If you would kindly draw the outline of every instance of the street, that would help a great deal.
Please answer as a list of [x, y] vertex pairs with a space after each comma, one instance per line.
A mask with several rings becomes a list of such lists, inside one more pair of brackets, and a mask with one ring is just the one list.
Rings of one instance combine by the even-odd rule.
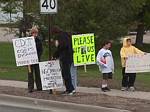
[[111, 108], [107, 108], [98, 106], [85, 105], [81, 104], [76, 104], [64, 102], [52, 101], [36, 99], [32, 98], [20, 97], [17, 96], [3, 95], [1, 93], [0, 98], [0, 112], [130, 112], [130, 111], [115, 109]]
[[1, 112], [52, 112], [50, 111], [46, 111], [35, 109], [30, 109], [24, 108], [14, 107], [8, 106], [0, 105], [0, 108]]

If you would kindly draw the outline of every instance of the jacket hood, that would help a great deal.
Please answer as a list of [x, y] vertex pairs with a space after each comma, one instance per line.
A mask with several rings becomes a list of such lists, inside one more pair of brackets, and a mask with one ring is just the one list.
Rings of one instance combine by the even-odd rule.
[[127, 40], [132, 38], [128, 37], [125, 37], [123, 40], [123, 47], [127, 47]]

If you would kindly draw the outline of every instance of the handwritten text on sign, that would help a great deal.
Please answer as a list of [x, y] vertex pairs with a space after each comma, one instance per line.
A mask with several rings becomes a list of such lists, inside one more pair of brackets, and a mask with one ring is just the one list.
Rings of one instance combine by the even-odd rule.
[[61, 71], [60, 65], [58, 60], [56, 61], [55, 59], [54, 61], [50, 61], [42, 62], [39, 63], [40, 71], [42, 85], [42, 89], [45, 90], [53, 89], [62, 88], [63, 86], [63, 81]]
[[94, 34], [82, 34], [80, 35], [73, 35], [72, 38], [72, 43], [74, 54], [73, 53], [74, 62], [75, 66], [77, 66], [89, 64], [95, 64], [95, 43]]
[[139, 73], [146, 72], [150, 72], [150, 53], [149, 53], [145, 55], [137, 55], [129, 56], [126, 63], [126, 73]]
[[36, 64], [38, 63], [38, 59], [36, 47], [35, 41], [34, 37], [27, 37], [25, 38], [13, 39], [13, 45], [15, 54], [16, 62], [17, 66], [22, 66]]

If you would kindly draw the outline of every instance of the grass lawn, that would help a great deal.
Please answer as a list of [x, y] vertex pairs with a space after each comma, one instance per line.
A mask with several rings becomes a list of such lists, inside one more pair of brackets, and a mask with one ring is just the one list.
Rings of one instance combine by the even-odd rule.
[[[0, 79], [12, 80], [16, 80], [27, 81], [27, 68], [25, 67], [16, 67], [15, 59], [14, 54], [13, 47], [11, 43], [0, 43]], [[91, 66], [87, 66], [87, 73], [84, 72], [84, 67], [80, 67], [78, 68], [79, 84], [82, 86], [99, 86], [99, 80], [101, 79], [101, 75], [99, 71], [97, 66], [95, 65], [89, 65]], [[121, 70], [120, 57], [119, 53], [120, 51], [121, 45], [117, 44], [119, 45], [114, 45], [112, 49], [115, 60], [115, 69], [114, 80], [112, 84], [113, 88], [118, 88], [120, 87], [121, 79]], [[150, 91], [150, 73], [145, 73], [141, 74], [138, 74], [137, 77], [136, 84], [138, 89], [141, 90]], [[147, 52], [150, 52], [150, 45], [144, 45], [141, 49]], [[47, 50], [46, 48], [45, 50], [42, 58], [42, 62], [43, 61], [48, 59]]]

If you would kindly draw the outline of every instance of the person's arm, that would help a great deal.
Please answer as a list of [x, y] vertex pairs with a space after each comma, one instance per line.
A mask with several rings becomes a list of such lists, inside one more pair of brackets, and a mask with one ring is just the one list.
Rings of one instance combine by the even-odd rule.
[[60, 51], [61, 51], [59, 47], [61, 46], [58, 46], [56, 51], [55, 52], [53, 56], [54, 59], [58, 59], [60, 55]]
[[123, 48], [121, 48], [120, 54], [121, 58], [125, 59], [126, 57], [127, 59], [127, 56]]
[[137, 54], [143, 54], [144, 55], [146, 53], [142, 51], [135, 47], [134, 48], [134, 52]]
[[106, 62], [105, 64], [105, 60], [106, 59], [102, 58], [103, 57], [102, 54], [103, 53], [98, 53], [97, 56], [97, 64], [100, 66], [107, 67]]
[[127, 55], [124, 49], [125, 48], [121, 48], [120, 53], [121, 58], [122, 66], [125, 67], [127, 58]]

